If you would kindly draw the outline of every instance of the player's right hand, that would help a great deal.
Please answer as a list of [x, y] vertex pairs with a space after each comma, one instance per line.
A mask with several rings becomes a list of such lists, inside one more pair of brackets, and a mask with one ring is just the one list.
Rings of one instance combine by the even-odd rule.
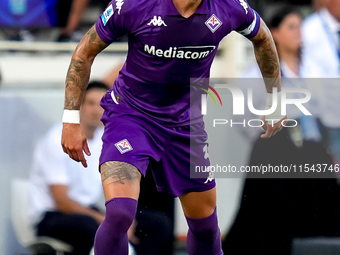
[[89, 156], [91, 155], [90, 150], [89, 150], [86, 137], [80, 125], [80, 124], [63, 123], [62, 140], [62, 145], [64, 152], [68, 154], [70, 158], [71, 158], [78, 162], [81, 162], [84, 167], [87, 167], [87, 162], [84, 156], [84, 152]]

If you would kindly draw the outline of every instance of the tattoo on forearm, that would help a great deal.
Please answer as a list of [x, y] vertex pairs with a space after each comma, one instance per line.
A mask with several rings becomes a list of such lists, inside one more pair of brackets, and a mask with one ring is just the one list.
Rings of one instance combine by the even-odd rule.
[[65, 109], [74, 110], [79, 110], [82, 102], [85, 89], [89, 80], [91, 66], [95, 56], [107, 46], [99, 37], [96, 31], [94, 25], [86, 34], [78, 46], [74, 53], [68, 70], [66, 79], [65, 96]]
[[258, 43], [254, 43], [255, 56], [261, 71], [264, 78], [271, 78], [269, 79], [265, 79], [266, 87], [267, 91], [271, 92], [273, 87], [277, 86], [278, 82], [278, 78], [280, 77], [280, 71], [279, 60], [274, 41], [271, 36], [267, 36], [271, 34], [268, 30], [267, 33], [262, 33]]
[[86, 65], [84, 61], [73, 59], [72, 58], [68, 71], [66, 79], [66, 83], [65, 94], [66, 92], [65, 101], [65, 109], [71, 109], [69, 110], [80, 109], [81, 104], [82, 96], [80, 97], [75, 96], [81, 91], [81, 95], [82, 95], [84, 90], [85, 90], [89, 77], [89, 73], [86, 72]]
[[136, 167], [132, 165], [125, 162], [114, 161], [110, 161], [105, 163], [101, 166], [101, 169], [102, 181], [111, 180], [113, 184], [124, 184], [127, 182], [131, 182], [129, 183], [133, 184], [140, 181], [140, 173]]

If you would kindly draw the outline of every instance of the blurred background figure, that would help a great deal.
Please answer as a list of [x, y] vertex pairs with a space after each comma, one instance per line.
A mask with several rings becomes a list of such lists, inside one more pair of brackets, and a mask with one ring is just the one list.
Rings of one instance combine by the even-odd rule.
[[79, 42], [84, 34], [84, 33], [80, 28], [81, 22], [84, 17], [84, 15], [89, 6], [96, 6], [99, 10], [103, 10], [111, 0], [59, 0], [59, 10], [65, 9], [70, 11], [60, 12], [64, 15], [60, 18], [61, 22], [60, 26], [61, 26], [58, 38], [57, 37], [57, 42], [67, 42], [71, 41], [75, 42]]
[[[339, 209], [338, 194], [339, 190], [333, 175], [333, 179], [299, 179], [293, 175], [286, 179], [275, 177], [271, 179], [262, 179], [257, 173], [248, 173], [246, 178], [239, 211], [234, 222], [223, 243], [223, 251], [228, 255], [244, 254], [267, 255], [271, 254], [282, 255], [291, 255], [292, 240], [297, 237], [324, 236], [334, 236], [339, 235], [338, 229]], [[270, 165], [274, 166], [324, 163], [329, 165], [333, 162], [321, 142], [322, 139], [318, 123], [313, 116], [306, 117], [295, 106], [287, 109], [287, 114], [290, 119], [297, 119], [299, 126], [292, 128], [285, 128], [270, 139], [261, 139], [260, 135], [264, 131], [254, 128], [241, 128], [242, 132], [253, 144], [248, 165], [251, 166]], [[271, 31], [278, 50], [281, 64], [282, 82], [282, 87], [305, 87], [304, 80], [298, 79], [301, 75], [301, 27], [302, 18], [298, 11], [289, 5], [275, 5], [272, 14], [269, 18], [267, 24]], [[253, 90], [254, 109], [264, 109], [265, 105], [260, 104], [261, 85], [256, 77], [262, 77], [257, 66], [252, 66], [245, 76], [253, 79], [241, 82], [240, 87], [244, 91], [251, 86]], [[249, 112], [245, 119], [256, 119], [257, 117]], [[305, 108], [310, 109], [310, 103]]]
[[340, 89], [339, 85], [340, 71], [340, 0], [321, 0], [322, 8], [312, 14], [305, 19], [302, 30], [303, 40], [303, 68], [302, 72], [304, 77], [315, 78], [334, 78], [332, 79], [313, 79], [312, 84], [310, 88], [312, 95], [318, 99], [318, 104], [320, 119], [327, 129], [326, 135], [328, 136], [327, 145], [330, 149], [333, 156], [334, 163], [340, 163], [340, 125], [339, 102]]
[[319, 10], [322, 6], [322, 0], [313, 0], [312, 2], [313, 10], [315, 11]]
[[287, 6], [280, 7], [271, 19], [269, 25], [272, 35], [277, 47], [281, 65], [281, 70], [283, 77], [296, 78], [300, 76], [300, 70], [301, 58], [300, 54], [301, 46], [301, 33], [300, 28], [302, 20], [301, 15], [293, 7]]
[[67, 20], [65, 26], [62, 27], [58, 36], [57, 41], [60, 42], [76, 41], [80, 41], [83, 35], [81, 32], [79, 36], [78, 37], [75, 33], [76, 29], [77, 29], [85, 11], [88, 6], [89, 0], [72, 0], [68, 1], [61, 1], [59, 2], [63, 3], [64, 8], [66, 8], [70, 9], [66, 19]]
[[321, 0], [323, 7], [306, 18], [303, 24], [302, 30], [303, 40], [303, 75], [307, 77], [318, 78], [339, 78], [340, 76], [340, 20], [340, 0]]
[[31, 201], [30, 214], [33, 223], [36, 227], [36, 234], [39, 236], [49, 236], [66, 242], [72, 245], [74, 249], [73, 254], [89, 254], [94, 242], [94, 238], [97, 228], [104, 218], [104, 214], [95, 206], [103, 196], [100, 173], [98, 172], [99, 156], [101, 149], [101, 137], [103, 130], [100, 120], [103, 110], [99, 104], [100, 100], [107, 90], [107, 86], [99, 82], [93, 82], [88, 85], [81, 109], [81, 125], [88, 140], [88, 144], [92, 155], [87, 158], [88, 166], [86, 170], [82, 165], [70, 159], [63, 151], [61, 145], [61, 137], [62, 123], [55, 125], [39, 143], [35, 150], [32, 170], [30, 178], [30, 197]]

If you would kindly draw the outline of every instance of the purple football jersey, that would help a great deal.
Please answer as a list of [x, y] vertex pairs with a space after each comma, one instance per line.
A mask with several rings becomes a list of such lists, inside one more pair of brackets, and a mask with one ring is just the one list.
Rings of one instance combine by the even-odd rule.
[[[99, 18], [96, 24], [97, 33], [104, 42], [109, 44], [121, 36], [127, 33], [129, 47], [127, 59], [113, 88], [114, 95], [118, 96], [128, 104], [151, 117], [160, 123], [170, 126], [179, 126], [202, 121], [200, 110], [190, 112], [190, 107], [194, 102], [190, 98], [190, 79], [196, 79], [209, 78], [211, 65], [220, 41], [232, 31], [236, 31], [250, 38], [254, 37], [259, 29], [260, 19], [257, 13], [249, 6], [245, 0], [203, 0], [194, 14], [188, 18], [181, 16], [171, 0], [112, 0]], [[200, 97], [197, 97], [197, 104], [200, 104]]]

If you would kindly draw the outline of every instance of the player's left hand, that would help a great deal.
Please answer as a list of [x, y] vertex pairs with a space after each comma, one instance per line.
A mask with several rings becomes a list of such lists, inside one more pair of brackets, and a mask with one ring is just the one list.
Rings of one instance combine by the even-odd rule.
[[[265, 139], [269, 138], [273, 136], [283, 128], [282, 123], [284, 124], [286, 123], [287, 115], [278, 122], [274, 124], [273, 124], [271, 120], [269, 123], [266, 121], [266, 116], [262, 116], [261, 119], [264, 123], [264, 124], [262, 127], [266, 133], [261, 135], [261, 138]], [[286, 122], [283, 122], [284, 121]]]

